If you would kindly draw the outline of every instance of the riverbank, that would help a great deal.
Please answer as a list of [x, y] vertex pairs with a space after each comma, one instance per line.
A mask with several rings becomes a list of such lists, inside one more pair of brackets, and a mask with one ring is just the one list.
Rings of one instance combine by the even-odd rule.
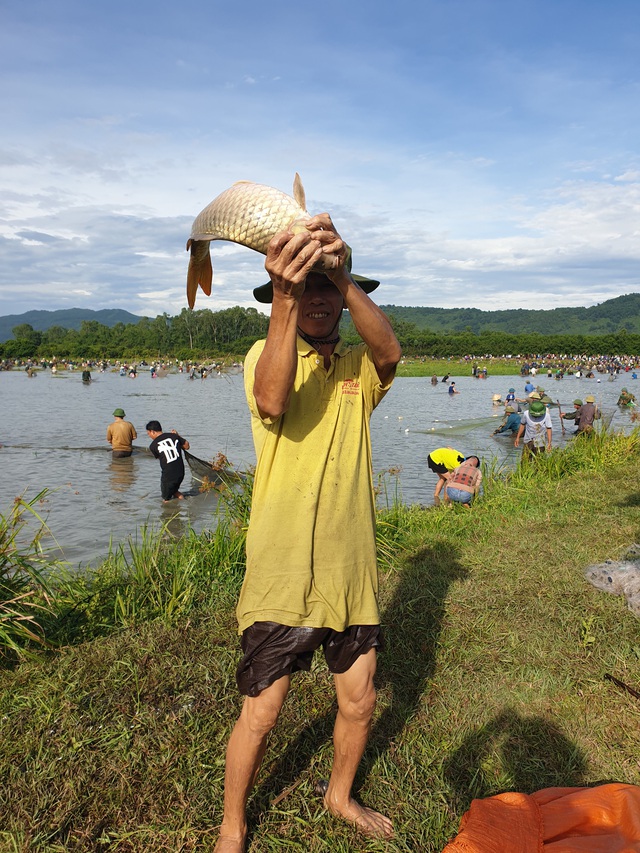
[[[479, 370], [486, 368], [488, 379], [498, 376], [510, 376], [522, 378], [521, 369], [525, 359], [492, 356], [485, 359], [452, 358], [441, 358], [415, 357], [407, 356], [402, 359], [397, 369], [397, 376], [410, 377], [430, 377], [435, 375], [440, 379], [447, 375], [453, 378], [472, 375], [473, 364], [477, 365]], [[551, 360], [553, 376], [548, 376], [548, 367], [539, 367], [536, 376], [530, 377], [534, 383], [547, 383], [555, 379], [558, 366], [562, 364], [563, 374], [570, 375], [574, 370], [570, 358], [565, 361], [555, 357]], [[607, 366], [603, 364], [599, 368], [590, 366], [594, 373], [594, 380], [608, 378]], [[618, 365], [619, 373], [614, 374], [625, 381], [625, 376], [631, 381], [635, 368], [630, 368], [628, 372], [624, 366]], [[581, 368], [584, 379], [587, 370], [583, 364], [576, 365], [575, 369]]]
[[[311, 673], [298, 675], [271, 743], [251, 809], [250, 851], [441, 851], [472, 799], [507, 790], [531, 791], [555, 785], [583, 785], [606, 779], [640, 784], [637, 744], [640, 702], [603, 679], [606, 672], [640, 687], [640, 624], [620, 598], [596, 590], [584, 580], [584, 567], [620, 555], [640, 536], [640, 436], [636, 433], [576, 443], [511, 474], [488, 470], [484, 497], [472, 509], [393, 506], [380, 516], [381, 600], [386, 643], [378, 674], [379, 700], [370, 746], [358, 777], [358, 797], [394, 818], [398, 838], [384, 845], [362, 839], [324, 813], [312, 793], [314, 780], [327, 775], [334, 707], [330, 680], [319, 661]], [[242, 576], [241, 544], [247, 503], [231, 507], [225, 541], [203, 534], [164, 548], [154, 536], [102, 570], [101, 595], [67, 600], [66, 646], [3, 672], [0, 685], [0, 798], [5, 815], [0, 830], [1, 850], [56, 851], [69, 850], [182, 851], [211, 849], [220, 815], [225, 744], [239, 707], [233, 676], [237, 653], [233, 604]]]

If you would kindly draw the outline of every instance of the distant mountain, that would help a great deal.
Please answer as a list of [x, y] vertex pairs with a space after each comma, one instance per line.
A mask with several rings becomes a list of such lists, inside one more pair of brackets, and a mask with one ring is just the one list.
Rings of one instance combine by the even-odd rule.
[[616, 333], [624, 329], [630, 333], [640, 333], [640, 293], [633, 293], [611, 299], [592, 307], [559, 308], [548, 310], [516, 309], [485, 311], [474, 308], [438, 308], [385, 305], [380, 306], [385, 312], [398, 320], [413, 324], [421, 330], [428, 330], [432, 332], [460, 332], [469, 330], [477, 334], [488, 331], [500, 331], [514, 334], [537, 333], [550, 335], [567, 334], [598, 335]]
[[44, 331], [53, 326], [59, 326], [66, 329], [80, 330], [81, 322], [87, 320], [96, 321], [108, 327], [112, 327], [121, 322], [125, 324], [136, 324], [143, 318], [125, 310], [119, 309], [109, 309], [97, 310], [73, 308], [53, 311], [39, 310], [33, 310], [21, 314], [0, 316], [0, 343], [13, 338], [12, 329], [21, 324], [30, 324], [35, 331]]
[[[640, 293], [633, 293], [611, 299], [591, 307], [559, 308], [547, 310], [513, 309], [486, 311], [474, 308], [446, 308], [381, 305], [382, 309], [401, 323], [413, 324], [419, 329], [437, 333], [470, 331], [476, 334], [493, 331], [515, 334], [537, 333], [549, 335], [602, 335], [618, 333], [624, 329], [630, 333], [640, 334]], [[0, 342], [12, 339], [12, 328], [21, 324], [29, 324], [37, 331], [44, 331], [54, 326], [78, 330], [83, 320], [93, 320], [111, 328], [118, 323], [137, 324], [144, 318], [121, 309], [92, 310], [75, 308], [55, 311], [30, 311], [17, 315], [0, 316]]]

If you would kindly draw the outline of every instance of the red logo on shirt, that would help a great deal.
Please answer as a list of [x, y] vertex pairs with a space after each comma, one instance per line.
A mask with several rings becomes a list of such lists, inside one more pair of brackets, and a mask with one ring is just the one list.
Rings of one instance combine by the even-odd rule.
[[342, 395], [360, 395], [360, 384], [359, 380], [344, 380], [342, 383]]

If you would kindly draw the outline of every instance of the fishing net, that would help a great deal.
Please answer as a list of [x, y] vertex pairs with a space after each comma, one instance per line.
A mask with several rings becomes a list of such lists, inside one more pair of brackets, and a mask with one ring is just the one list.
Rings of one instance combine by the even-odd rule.
[[585, 574], [586, 579], [598, 589], [618, 595], [624, 595], [628, 608], [640, 619], [640, 544], [635, 544], [629, 551], [624, 559], [619, 561], [608, 560], [603, 563], [587, 567]]
[[604, 429], [609, 429], [611, 425], [612, 420], [617, 410], [613, 408], [611, 409], [601, 409], [601, 422]]
[[216, 486], [226, 485], [239, 479], [239, 475], [230, 469], [224, 467], [220, 467], [197, 457], [188, 451], [184, 450], [184, 455], [190, 468], [193, 479], [202, 484]]

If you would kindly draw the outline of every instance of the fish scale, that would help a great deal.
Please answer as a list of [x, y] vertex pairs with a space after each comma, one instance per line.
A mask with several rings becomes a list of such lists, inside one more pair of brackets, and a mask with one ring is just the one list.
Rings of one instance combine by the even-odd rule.
[[[209, 249], [210, 241], [225, 240], [240, 244], [266, 255], [270, 241], [277, 234], [289, 229], [298, 221], [302, 224], [312, 216], [307, 212], [304, 189], [297, 173], [294, 183], [294, 198], [272, 187], [246, 181], [238, 181], [219, 195], [197, 215], [193, 223], [187, 247], [191, 254], [187, 279], [187, 292], [189, 307], [193, 309], [198, 285], [206, 294], [210, 296], [213, 273]], [[333, 255], [325, 254], [317, 268], [332, 269], [337, 260]]]
[[265, 254], [272, 237], [292, 224], [296, 219], [309, 218], [309, 214], [291, 197], [273, 188], [249, 182], [238, 182], [222, 193], [197, 216], [192, 226], [191, 239], [199, 241], [210, 240], [227, 240], [241, 244]]

